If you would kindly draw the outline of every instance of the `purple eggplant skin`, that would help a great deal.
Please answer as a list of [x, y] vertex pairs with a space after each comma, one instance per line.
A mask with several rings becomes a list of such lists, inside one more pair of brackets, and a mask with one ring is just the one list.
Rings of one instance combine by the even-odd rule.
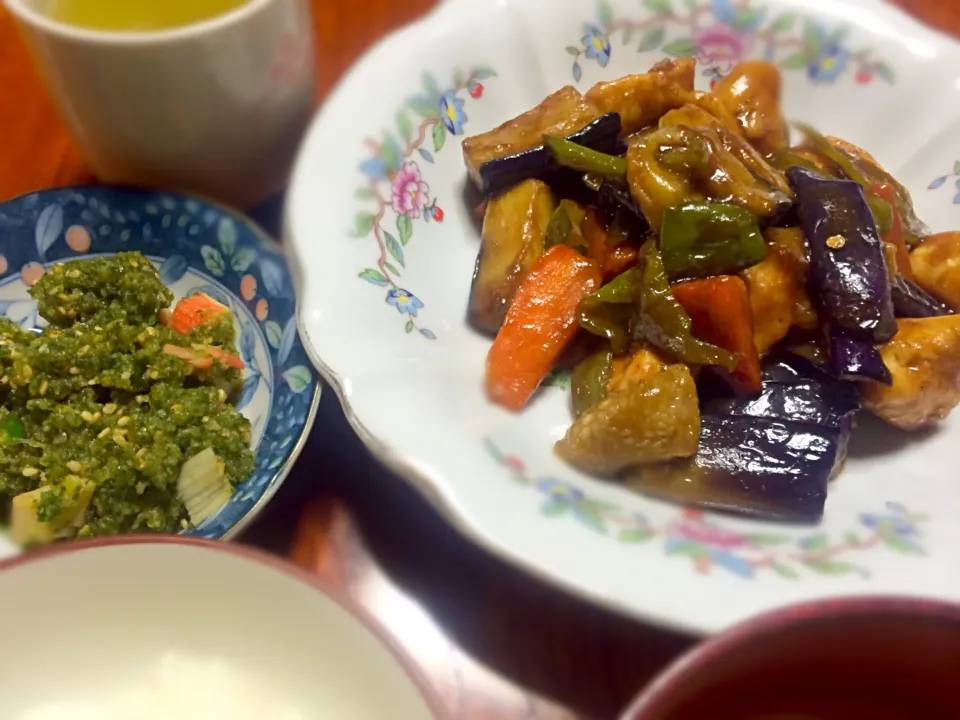
[[851, 388], [846, 392], [846, 388], [836, 391], [836, 382], [828, 384], [814, 380], [800, 380], [795, 382], [765, 382], [760, 394], [722, 399], [708, 404], [703, 410], [713, 414], [725, 414], [744, 417], [755, 417], [850, 429], [852, 416], [861, 408], [857, 394]]
[[829, 480], [839, 468], [849, 433], [839, 428], [763, 418], [705, 413], [701, 415], [701, 428], [698, 452], [694, 457], [633, 470], [626, 478], [627, 485], [642, 493], [683, 504], [745, 515], [767, 520], [806, 523], [815, 523], [822, 518]]
[[631, 218], [635, 218], [640, 229], [647, 230], [649, 226], [645, 217], [640, 209], [627, 184], [613, 179], [608, 178], [603, 180], [597, 195], [596, 205], [600, 219], [606, 227], [611, 227], [619, 210], [624, 210], [628, 212]]
[[[551, 175], [561, 169], [548, 149], [542, 145], [535, 148], [504, 157], [487, 161], [481, 165], [478, 172], [480, 180], [479, 190], [486, 196], [498, 194], [530, 177], [548, 181]], [[591, 149], [610, 154], [621, 154], [624, 148], [619, 136], [621, 129], [621, 122], [619, 114], [611, 112], [597, 118], [580, 130], [566, 137], [570, 141]]]
[[898, 272], [891, 282], [891, 291], [896, 318], [914, 318], [935, 317], [953, 314], [952, 310]]
[[820, 366], [809, 359], [789, 350], [778, 349], [767, 356], [761, 369], [764, 386], [775, 382], [790, 383], [815, 382], [825, 386], [828, 393], [838, 406], [855, 404], [859, 407], [859, 393], [853, 384], [841, 378], [830, 369]]
[[775, 349], [765, 357], [761, 371], [763, 382], [799, 382], [805, 380], [812, 380], [827, 384], [841, 382], [821, 366], [806, 357], [786, 349]]
[[897, 332], [888, 272], [882, 243], [877, 232], [875, 222], [860, 185], [852, 181], [828, 179], [801, 167], [795, 166], [788, 169], [786, 175], [796, 195], [796, 212], [810, 250], [810, 273], [813, 295], [833, 324], [856, 337], [880, 343], [890, 340]]
[[892, 376], [875, 344], [868, 340], [853, 335], [839, 328], [831, 327], [829, 331], [829, 350], [831, 371], [840, 379], [854, 381], [871, 380], [886, 385], [892, 385]]

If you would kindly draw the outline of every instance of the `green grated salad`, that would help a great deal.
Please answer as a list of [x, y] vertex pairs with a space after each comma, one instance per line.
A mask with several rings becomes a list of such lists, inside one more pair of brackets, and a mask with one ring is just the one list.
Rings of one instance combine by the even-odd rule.
[[22, 329], [7, 318], [0, 318], [0, 513], [9, 524], [13, 541], [27, 545], [47, 543], [58, 539], [137, 532], [175, 532], [199, 523], [219, 510], [254, 467], [250, 424], [230, 402], [242, 386], [242, 363], [236, 352], [234, 320], [229, 310], [202, 293], [183, 299], [171, 310], [173, 293], [164, 286], [154, 265], [139, 252], [52, 265], [30, 291], [48, 325], [41, 333]]

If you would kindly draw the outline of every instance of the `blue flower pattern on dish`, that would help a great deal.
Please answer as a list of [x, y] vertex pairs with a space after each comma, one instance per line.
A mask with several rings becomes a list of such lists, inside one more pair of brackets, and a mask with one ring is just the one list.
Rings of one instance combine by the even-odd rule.
[[585, 49], [585, 54], [587, 59], [596, 59], [598, 63], [601, 67], [606, 67], [609, 61], [611, 52], [611, 46], [608, 38], [604, 32], [598, 27], [594, 25], [588, 25], [585, 29], [585, 35], [580, 39]]
[[177, 296], [202, 291], [231, 308], [238, 325], [238, 347], [246, 367], [244, 384], [236, 405], [251, 421], [253, 445], [256, 453], [254, 474], [238, 486], [230, 502], [213, 518], [182, 534], [222, 539], [274, 492], [289, 470], [310, 425], [319, 395], [319, 385], [297, 332], [292, 278], [279, 248], [254, 225], [224, 209], [201, 200], [173, 194], [121, 188], [92, 187], [51, 190], [27, 195], [0, 205], [0, 313], [25, 327], [37, 327], [43, 324], [27, 291], [50, 263], [134, 249], [145, 254], [157, 265], [163, 281]]

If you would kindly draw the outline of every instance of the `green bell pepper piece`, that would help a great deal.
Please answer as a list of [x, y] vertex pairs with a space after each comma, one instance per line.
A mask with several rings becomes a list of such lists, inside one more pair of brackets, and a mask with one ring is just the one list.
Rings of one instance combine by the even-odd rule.
[[624, 158], [599, 152], [562, 138], [545, 135], [544, 142], [558, 164], [586, 173], [595, 173], [605, 176], [626, 177], [627, 164]]
[[788, 149], [785, 149], [775, 154], [772, 159], [772, 163], [776, 169], [784, 172], [791, 167], [798, 166], [822, 175], [821, 169], [813, 162]]
[[733, 273], [751, 266], [763, 260], [766, 254], [766, 245], [755, 218], [748, 210], [734, 205], [703, 203], [691, 203], [664, 210], [660, 234], [660, 252], [666, 273], [671, 279], [694, 278]]
[[581, 226], [587, 214], [576, 203], [567, 199], [563, 199], [552, 214], [547, 226], [544, 243], [544, 251], [557, 244], [567, 245], [575, 249], [586, 249], [587, 242], [582, 233]]
[[881, 238], [887, 235], [893, 227], [893, 207], [885, 199], [871, 193], [864, 193], [865, 199], [869, 207], [874, 218], [878, 233]]
[[25, 432], [24, 424], [20, 418], [14, 415], [8, 415], [0, 421], [0, 445], [8, 445], [17, 440], [23, 439]]
[[572, 403], [575, 416], [578, 417], [605, 398], [607, 385], [612, 369], [613, 352], [609, 349], [603, 349], [595, 352], [580, 362], [573, 370], [571, 380]]
[[613, 221], [610, 226], [604, 244], [612, 248], [627, 241], [630, 235], [630, 227], [629, 220], [624, 217], [625, 213], [619, 209], [615, 214]]
[[629, 349], [630, 339], [630, 326], [634, 311], [634, 303], [637, 291], [637, 274], [635, 268], [631, 268], [613, 279], [598, 290], [582, 299], [579, 304], [577, 314], [580, 326], [591, 333], [609, 339], [614, 353], [619, 354], [625, 353]]
[[[814, 150], [836, 164], [847, 177], [864, 186], [870, 184], [868, 179], [855, 165], [847, 155], [832, 145], [828, 139], [811, 126], [797, 121], [794, 126], [804, 134]], [[818, 169], [813, 170], [818, 173]]]
[[652, 240], [648, 242], [641, 248], [638, 268], [640, 279], [637, 302], [638, 310], [633, 336], [645, 339], [657, 347], [668, 352], [682, 362], [691, 365], [718, 365], [732, 372], [738, 365], [738, 355], [697, 339], [691, 333], [692, 321], [673, 296], [660, 254]]

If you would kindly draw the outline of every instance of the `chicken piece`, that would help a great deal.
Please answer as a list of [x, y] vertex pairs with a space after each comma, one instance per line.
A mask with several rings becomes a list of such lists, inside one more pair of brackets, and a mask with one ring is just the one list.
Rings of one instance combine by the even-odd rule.
[[792, 192], [783, 174], [771, 167], [757, 151], [742, 138], [718, 126], [694, 128], [679, 125], [658, 128], [629, 143], [627, 151], [627, 178], [632, 194], [652, 229], [659, 230], [663, 212], [673, 206], [707, 199], [739, 205], [759, 217], [769, 217], [789, 206]]
[[611, 369], [611, 374], [607, 384], [607, 395], [619, 392], [647, 381], [667, 367], [667, 363], [657, 352], [654, 348], [645, 343], [637, 343], [631, 350], [630, 354], [614, 358]]
[[945, 418], [960, 401], [960, 315], [898, 320], [898, 333], [893, 339], [879, 347], [884, 362], [894, 379], [891, 386], [870, 382], [862, 384], [861, 393], [864, 406], [883, 420], [903, 430], [914, 430], [931, 425]]
[[584, 96], [585, 101], [597, 107], [601, 114], [615, 112], [620, 115], [623, 135], [628, 135], [655, 123], [667, 111], [680, 107], [693, 99], [695, 61], [691, 57], [664, 61], [653, 66], [648, 73], [624, 76], [615, 80], [597, 83]]
[[765, 155], [781, 150], [787, 146], [788, 130], [780, 105], [781, 75], [777, 67], [767, 61], [754, 60], [738, 63], [728, 75], [716, 83], [712, 93], [722, 107], [737, 120], [744, 136], [755, 148]]
[[578, 469], [595, 475], [607, 476], [632, 466], [694, 455], [697, 451], [700, 431], [700, 417], [696, 385], [687, 366], [675, 363], [647, 381], [630, 387], [622, 392], [610, 394], [579, 417], [555, 447], [557, 454]]
[[771, 228], [764, 233], [768, 246], [767, 256], [763, 261], [742, 272], [741, 276], [747, 284], [754, 321], [754, 340], [757, 350], [761, 355], [786, 336], [794, 325], [804, 329], [815, 329], [818, 325], [817, 314], [806, 291], [806, 283], [809, 261], [806, 244], [801, 231], [795, 228], [786, 229]]
[[539, 146], [543, 143], [543, 134], [567, 136], [583, 128], [602, 114], [591, 101], [583, 97], [577, 89], [571, 86], [565, 86], [545, 99], [536, 107], [485, 133], [467, 138], [462, 143], [464, 160], [472, 179], [480, 186], [479, 169], [482, 164], [493, 159], [510, 155]]
[[668, 111], [659, 120], [659, 127], [687, 126], [692, 128], [711, 127], [723, 127], [721, 121], [708, 111], [698, 105], [688, 102], [679, 108]]
[[960, 311], [960, 232], [946, 232], [927, 237], [922, 244], [910, 253], [910, 266], [913, 272], [915, 281], [925, 290], [943, 301], [955, 311]]

